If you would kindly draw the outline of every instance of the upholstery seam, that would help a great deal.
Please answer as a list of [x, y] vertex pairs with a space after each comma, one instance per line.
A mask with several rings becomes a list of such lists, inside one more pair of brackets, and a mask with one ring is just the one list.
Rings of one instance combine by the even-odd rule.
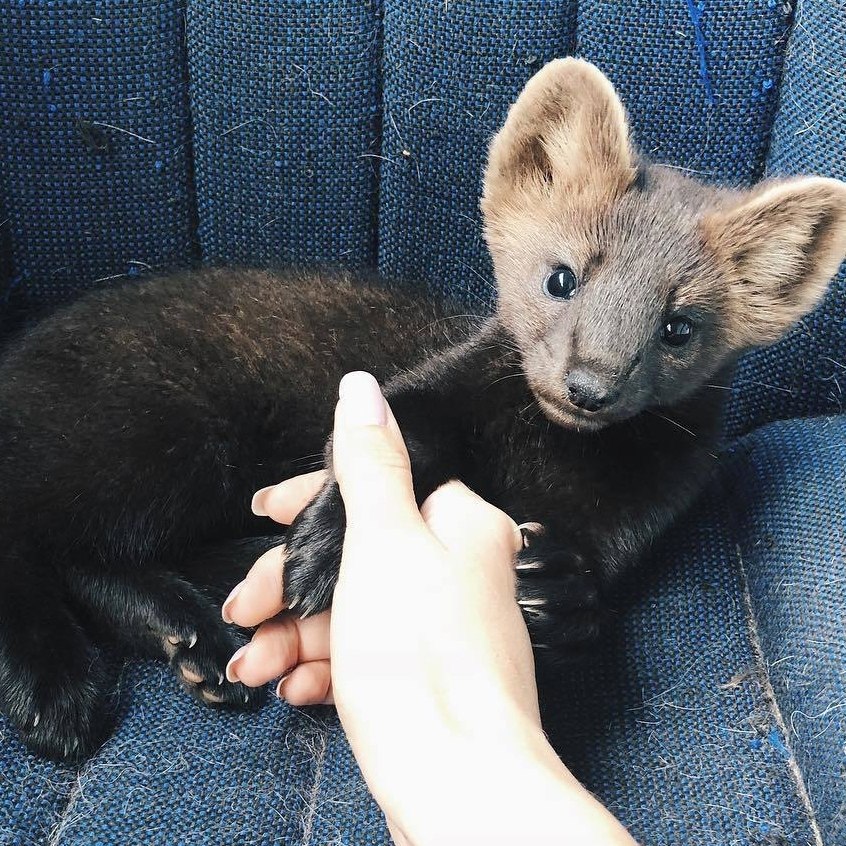
[[188, 205], [188, 229], [189, 241], [187, 245], [189, 262], [194, 263], [202, 260], [203, 252], [200, 237], [199, 198], [197, 190], [195, 144], [196, 120], [191, 69], [191, 51], [189, 43], [189, 0], [184, 0], [177, 8], [177, 12], [181, 12], [182, 24], [179, 48], [182, 73], [182, 92], [187, 121], [186, 140], [184, 145], [186, 160], [186, 190]]
[[754, 173], [754, 182], [768, 176], [770, 155], [772, 151], [772, 143], [777, 121], [779, 117], [785, 96], [784, 88], [786, 73], [789, 69], [790, 54], [794, 44], [794, 39], [800, 23], [800, 2], [791, 2], [790, 9], [785, 31], [782, 37], [784, 41], [784, 49], [781, 54], [777, 70], [777, 95], [766, 118], [767, 126], [762, 153], [762, 162], [760, 167], [756, 167]]
[[789, 732], [771, 682], [769, 670], [760, 638], [758, 620], [755, 614], [748, 577], [741, 550], [740, 544], [735, 544], [737, 560], [741, 582], [747, 630], [754, 659], [759, 669], [758, 677], [763, 697], [770, 713], [780, 731], [789, 754], [787, 768], [795, 784], [796, 792], [810, 825], [814, 840], [814, 846], [825, 846], [823, 841], [816, 814], [807, 789], [804, 776], [798, 764]]
[[306, 806], [303, 817], [303, 825], [302, 846], [310, 846], [317, 809], [317, 801], [322, 784], [324, 767], [328, 745], [328, 737], [325, 732], [322, 736], [322, 743], [315, 757], [315, 770], [314, 781], [308, 793], [304, 798]]
[[82, 780], [84, 769], [78, 772], [67, 794], [66, 801], [62, 810], [47, 836], [47, 840], [48, 846], [57, 846], [61, 837], [70, 821], [69, 816], [78, 798], [82, 795], [83, 787]]

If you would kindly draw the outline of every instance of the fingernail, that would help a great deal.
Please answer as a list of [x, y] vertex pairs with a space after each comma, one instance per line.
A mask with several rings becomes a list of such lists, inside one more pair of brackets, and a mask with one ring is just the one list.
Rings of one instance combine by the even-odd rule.
[[252, 513], [256, 516], [264, 517], [269, 516], [264, 504], [264, 500], [267, 494], [277, 486], [272, 485], [263, 488], [255, 492], [251, 501], [251, 507]]
[[284, 699], [281, 687], [283, 683], [292, 673], [295, 667], [289, 669], [282, 675], [277, 683], [275, 690], [275, 694], [279, 699]]
[[221, 615], [224, 622], [231, 624], [234, 622], [231, 615], [231, 607], [242, 588], [244, 584], [244, 580], [233, 588], [224, 602], [221, 609]]
[[339, 386], [339, 398], [342, 402], [344, 415], [347, 423], [356, 426], [364, 426], [368, 425], [385, 426], [387, 422], [387, 410], [385, 402], [377, 381], [371, 374], [363, 371], [356, 371], [346, 374], [342, 379]]
[[230, 659], [225, 670], [225, 674], [228, 681], [232, 683], [240, 681], [238, 674], [233, 670], [236, 663], [243, 658], [249, 646], [249, 643], [239, 648]]

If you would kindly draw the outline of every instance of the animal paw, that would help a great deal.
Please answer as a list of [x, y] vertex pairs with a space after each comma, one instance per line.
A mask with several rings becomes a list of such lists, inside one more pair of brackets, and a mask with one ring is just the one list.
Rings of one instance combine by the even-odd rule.
[[288, 532], [285, 542], [284, 593], [287, 608], [304, 617], [319, 613], [330, 606], [338, 575], [346, 525], [344, 507], [337, 484], [333, 482], [325, 487], [311, 503], [300, 513]]
[[24, 743], [36, 754], [61, 762], [76, 762], [91, 755], [105, 738], [106, 716], [104, 707], [105, 689], [96, 658], [88, 674], [58, 673], [36, 675], [23, 667], [11, 691], [4, 691], [5, 711], [18, 730]]
[[226, 677], [226, 666], [231, 656], [247, 639], [235, 629], [221, 622], [180, 632], [171, 632], [164, 637], [163, 646], [169, 658], [169, 663], [181, 686], [192, 696], [206, 706], [250, 710], [260, 705], [265, 695], [263, 688], [250, 688], [238, 682], [231, 682]]
[[189, 694], [202, 703], [212, 707], [223, 707], [246, 710], [256, 707], [263, 701], [265, 690], [250, 688], [240, 683], [227, 680], [225, 670], [230, 657], [247, 639], [236, 627], [227, 625], [214, 613], [208, 613], [203, 605], [187, 603], [181, 606], [167, 605], [160, 601], [153, 621], [148, 623], [149, 629], [158, 642], [180, 684]]
[[524, 532], [525, 548], [518, 553], [515, 568], [517, 576], [517, 598], [535, 649], [544, 651], [544, 658], [564, 662], [577, 659], [590, 650], [598, 638], [604, 614], [604, 606], [590, 562], [574, 550], [546, 541], [542, 535]]

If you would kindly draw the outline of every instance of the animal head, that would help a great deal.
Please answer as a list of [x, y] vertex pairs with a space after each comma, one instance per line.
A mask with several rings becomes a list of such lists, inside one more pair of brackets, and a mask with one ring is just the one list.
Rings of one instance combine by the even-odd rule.
[[498, 312], [520, 348], [527, 379], [546, 415], [559, 424], [591, 429], [631, 417], [648, 408], [674, 405], [700, 388], [714, 373], [751, 347], [772, 343], [819, 302], [846, 252], [846, 183], [819, 177], [766, 182], [747, 192], [706, 186], [674, 169], [648, 163], [632, 146], [625, 110], [608, 79], [593, 65], [578, 59], [552, 61], [528, 82], [490, 146], [482, 203], [486, 239], [492, 255], [499, 291]]

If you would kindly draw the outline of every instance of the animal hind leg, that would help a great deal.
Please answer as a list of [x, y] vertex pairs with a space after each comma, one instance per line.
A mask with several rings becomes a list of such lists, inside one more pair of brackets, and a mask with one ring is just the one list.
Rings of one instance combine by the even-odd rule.
[[65, 602], [57, 576], [48, 569], [42, 569], [19, 547], [12, 546], [0, 557], [0, 708], [18, 730], [27, 746], [37, 753], [56, 760], [75, 760], [91, 754], [105, 738], [108, 721], [104, 704], [109, 682], [103, 659]]
[[118, 641], [130, 650], [168, 661], [181, 685], [193, 696], [206, 705], [249, 709], [263, 701], [263, 692], [225, 679], [225, 667], [233, 653], [247, 642], [250, 633], [223, 622], [219, 609], [227, 593], [263, 552], [282, 541], [279, 536], [230, 541], [199, 549], [180, 564], [180, 573], [148, 567], [142, 570], [93, 570], [79, 565], [67, 570], [68, 591], [98, 625], [104, 638]]

